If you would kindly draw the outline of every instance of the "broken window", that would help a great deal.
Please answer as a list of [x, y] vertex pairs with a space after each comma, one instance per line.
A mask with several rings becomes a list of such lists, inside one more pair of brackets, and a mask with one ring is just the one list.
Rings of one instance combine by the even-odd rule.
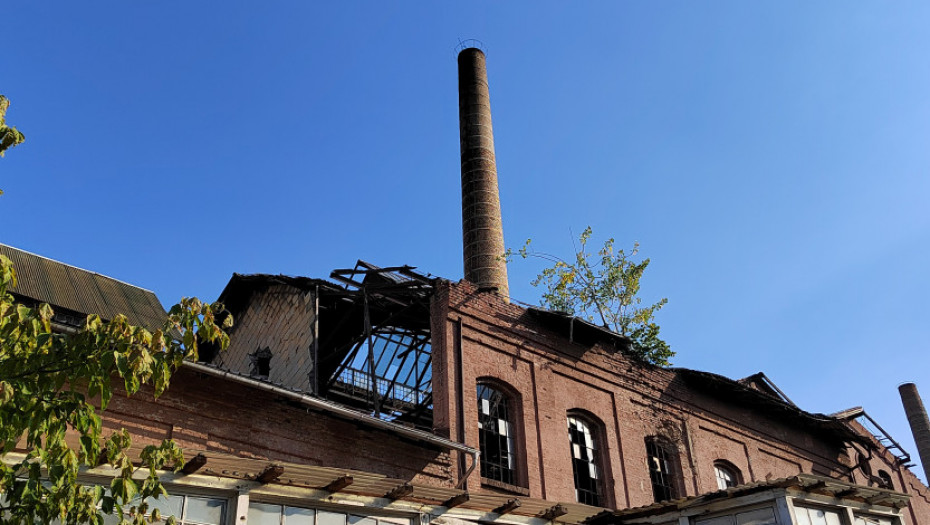
[[714, 461], [714, 470], [718, 489], [723, 490], [736, 486], [740, 483], [739, 478], [739, 473], [738, 469], [728, 462], [722, 460]]
[[256, 350], [256, 351], [249, 355], [251, 366], [250, 376], [268, 380], [270, 373], [270, 363], [272, 356], [269, 346], [264, 348]]
[[671, 452], [671, 448], [668, 444], [660, 442], [657, 438], [651, 437], [646, 439], [647, 460], [654, 496], [656, 502], [674, 499], [677, 495], [675, 475], [676, 470], [675, 455]]
[[481, 459], [481, 477], [513, 485], [516, 484], [515, 460], [514, 455], [515, 448], [514, 431], [511, 417], [512, 403], [508, 396], [486, 384], [479, 384], [477, 389], [479, 436]]
[[892, 525], [897, 521], [893, 521], [892, 518], [884, 516], [870, 516], [859, 514], [855, 514], [855, 525]]
[[569, 415], [568, 420], [568, 427], [571, 450], [576, 500], [580, 503], [596, 506], [601, 506], [601, 473], [599, 469], [599, 453], [597, 445], [597, 438], [594, 425], [575, 415]]
[[893, 490], [894, 486], [890, 475], [887, 471], [883, 470], [878, 471], [879, 484], [880, 488], [883, 488]]

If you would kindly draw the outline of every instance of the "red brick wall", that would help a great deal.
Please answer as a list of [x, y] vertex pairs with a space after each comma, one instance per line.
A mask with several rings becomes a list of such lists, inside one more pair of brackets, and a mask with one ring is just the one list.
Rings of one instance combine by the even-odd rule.
[[134, 445], [154, 444], [170, 436], [182, 447], [224, 452], [242, 457], [259, 458], [368, 471], [423, 484], [449, 487], [454, 485], [448, 453], [399, 438], [388, 432], [370, 428], [284, 401], [273, 394], [182, 369], [174, 376], [167, 392], [156, 400], [146, 391], [130, 398], [116, 393], [103, 416], [107, 429], [128, 428], [134, 437]]
[[[574, 501], [574, 488], [566, 419], [568, 411], [583, 410], [600, 420], [608, 504], [621, 508], [650, 504], [653, 497], [646, 458], [645, 439], [657, 435], [676, 445], [679, 459], [678, 495], [696, 495], [717, 489], [713, 461], [726, 460], [738, 469], [744, 483], [809, 472], [849, 480], [850, 453], [837, 441], [768, 416], [764, 410], [742, 407], [705, 394], [688, 386], [674, 371], [640, 364], [604, 349], [576, 346], [528, 316], [524, 308], [503, 302], [495, 293], [478, 293], [472, 284], [465, 282], [439, 284], [433, 307], [433, 345], [435, 416], [437, 430], [456, 439], [463, 428], [466, 444], [478, 448], [476, 384], [484, 378], [492, 378], [509, 386], [517, 395], [520, 406], [517, 422], [520, 485], [529, 489], [530, 496], [563, 501]], [[930, 523], [930, 505], [926, 504], [927, 489], [907, 470], [894, 467], [893, 462], [876, 458], [897, 480], [895, 488], [914, 495], [916, 514], [908, 517], [914, 523]], [[464, 424], [460, 426], [456, 399], [459, 386], [464, 392]], [[455, 382], [456, 354], [461, 350], [462, 385]], [[474, 472], [468, 482], [472, 491], [480, 486], [480, 475]], [[854, 474], [852, 480], [861, 483], [867, 482]]]
[[[656, 435], [673, 443], [679, 459], [677, 486], [684, 496], [716, 490], [713, 461], [726, 460], [738, 469], [745, 483], [809, 472], [850, 480], [848, 467], [854, 464], [856, 454], [813, 433], [767, 416], [763, 412], [734, 405], [690, 388], [674, 371], [638, 364], [605, 349], [574, 345], [528, 316], [522, 307], [505, 303], [493, 293], [477, 293], [472, 285], [464, 283], [439, 283], [433, 302], [432, 326], [434, 419], [436, 433], [478, 448], [476, 382], [491, 378], [508, 386], [518, 397], [517, 446], [520, 457], [519, 482], [531, 496], [557, 501], [575, 500], [566, 418], [569, 411], [581, 410], [599, 422], [607, 505], [622, 508], [651, 504], [653, 498], [646, 459], [645, 438]], [[450, 454], [282, 401], [268, 393], [182, 370], [174, 379], [168, 392], [156, 401], [146, 394], [129, 399], [116, 396], [105, 416], [107, 427], [127, 426], [141, 443], [172, 437], [183, 447], [208, 449], [240, 455], [370, 471], [419, 483], [450, 487], [470, 464], [457, 454]], [[884, 469], [892, 474], [896, 489], [911, 494], [913, 504], [906, 517], [909, 524], [930, 523], [930, 492], [910, 471], [896, 467], [890, 453], [872, 457], [873, 470]], [[468, 478], [468, 489], [501, 492], [500, 488], [482, 487], [477, 470]], [[855, 470], [850, 479], [864, 485], [868, 481]], [[463, 391], [464, 403], [458, 403], [459, 388]], [[462, 384], [456, 379], [461, 363]]]

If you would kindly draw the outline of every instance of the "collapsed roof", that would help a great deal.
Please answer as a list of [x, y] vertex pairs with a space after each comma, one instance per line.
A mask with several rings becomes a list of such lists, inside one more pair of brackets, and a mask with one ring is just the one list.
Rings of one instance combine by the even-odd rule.
[[[431, 427], [432, 413], [430, 323], [430, 300], [436, 279], [418, 273], [410, 266], [382, 268], [359, 260], [354, 268], [335, 270], [327, 280], [264, 274], [234, 274], [219, 298], [234, 318], [246, 309], [253, 294], [275, 284], [283, 284], [304, 292], [312, 292], [316, 298], [319, 325], [316, 339], [311, 393], [374, 413], [386, 418], [414, 423], [418, 426]], [[209, 362], [211, 355], [209, 348], [203, 357]]]
[[[793, 404], [771, 383], [771, 390], [762, 390], [748, 385], [746, 380], [733, 380], [717, 374], [684, 368], [672, 368], [676, 375], [691, 387], [706, 394], [723, 399], [735, 405], [764, 410], [769, 416], [834, 439], [840, 442], [854, 442], [868, 444], [868, 440], [845, 424], [843, 420], [832, 416], [804, 411]], [[749, 377], [754, 378], [762, 373]]]

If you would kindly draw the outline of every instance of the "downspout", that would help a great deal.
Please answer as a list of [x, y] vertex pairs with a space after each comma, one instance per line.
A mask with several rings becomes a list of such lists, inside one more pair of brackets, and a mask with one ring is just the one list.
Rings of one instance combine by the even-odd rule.
[[313, 327], [312, 360], [312, 377], [311, 392], [315, 395], [319, 395], [319, 376], [318, 372], [319, 362], [319, 326], [320, 304], [319, 300], [320, 286], [316, 284], [314, 294], [314, 314]]
[[311, 408], [331, 413], [340, 417], [352, 420], [368, 426], [384, 430], [416, 440], [422, 441], [449, 450], [454, 450], [469, 454], [473, 457], [473, 465], [469, 470], [469, 474], [478, 463], [480, 452], [472, 447], [418, 429], [410, 428], [388, 421], [382, 420], [366, 414], [357, 412], [345, 407], [295, 391], [200, 363], [185, 361], [182, 367], [201, 373], [215, 377], [228, 380], [254, 388], [275, 394], [302, 404]]

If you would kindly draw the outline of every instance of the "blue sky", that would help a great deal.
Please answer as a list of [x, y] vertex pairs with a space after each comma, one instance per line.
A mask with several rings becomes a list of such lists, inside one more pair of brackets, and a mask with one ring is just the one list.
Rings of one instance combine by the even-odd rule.
[[[930, 97], [930, 5], [917, 2], [595, 2], [347, 3], [223, 2], [113, 2], [19, 2], [4, 7], [5, 52], [0, 60], [0, 91], [13, 101], [7, 120], [26, 134], [27, 142], [0, 160], [0, 241], [151, 289], [169, 306], [185, 294], [215, 299], [233, 272], [323, 276], [360, 258], [385, 266], [405, 263], [456, 281], [462, 277], [455, 47], [460, 39], [479, 38], [487, 50], [506, 242], [517, 248], [530, 237], [538, 250], [569, 256], [573, 237], [590, 224], [598, 242], [610, 235], [627, 247], [637, 240], [652, 263], [642, 284], [645, 298], [670, 298], [658, 319], [680, 365], [739, 378], [762, 370], [806, 410], [829, 413], [860, 404], [917, 458], [895, 387], [911, 380], [929, 397], [930, 227]], [[541, 266], [518, 260], [510, 266], [512, 296], [533, 304], [540, 294], [527, 284]]]

